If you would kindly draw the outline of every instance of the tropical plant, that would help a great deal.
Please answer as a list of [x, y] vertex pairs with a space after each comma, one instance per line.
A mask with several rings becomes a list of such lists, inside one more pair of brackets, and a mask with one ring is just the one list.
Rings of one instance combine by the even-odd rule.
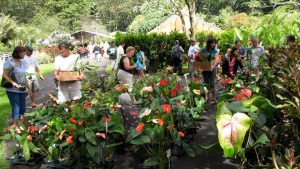
[[8, 16], [5, 15], [0, 13], [0, 42], [4, 43], [5, 44], [10, 40], [14, 38], [16, 35], [17, 26], [15, 20], [15, 18]]

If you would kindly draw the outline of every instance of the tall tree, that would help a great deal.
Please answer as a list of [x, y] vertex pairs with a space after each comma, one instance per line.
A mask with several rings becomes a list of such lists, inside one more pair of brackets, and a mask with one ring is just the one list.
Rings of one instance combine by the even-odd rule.
[[185, 2], [188, 8], [189, 14], [190, 25], [189, 32], [189, 38], [194, 38], [195, 36], [195, 30], [196, 14], [196, 0], [185, 0]]

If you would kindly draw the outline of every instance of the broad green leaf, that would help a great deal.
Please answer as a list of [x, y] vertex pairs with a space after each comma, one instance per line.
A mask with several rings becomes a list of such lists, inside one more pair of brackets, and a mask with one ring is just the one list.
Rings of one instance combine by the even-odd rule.
[[94, 161], [95, 162], [98, 164], [99, 164], [101, 160], [101, 156], [100, 153], [101, 149], [100, 146], [95, 146], [89, 143], [87, 143], [86, 146], [86, 148], [89, 154]]
[[32, 142], [28, 142], [29, 148], [32, 152], [36, 153], [40, 153], [41, 149], [41, 148], [36, 147]]
[[130, 132], [126, 139], [126, 142], [129, 142], [133, 139], [139, 136], [139, 134], [140, 136], [142, 132], [137, 132], [135, 128], [131, 128]]
[[123, 142], [118, 142], [120, 143], [116, 143], [105, 145], [105, 148], [109, 148], [118, 146], [123, 144]]
[[144, 164], [147, 166], [157, 166], [159, 163], [158, 159], [154, 157], [155, 158], [151, 158], [144, 161]]
[[97, 144], [96, 137], [95, 133], [89, 128], [86, 128], [85, 131], [85, 136], [86, 138], [91, 144], [96, 145]]
[[231, 115], [232, 114], [228, 108], [226, 106], [224, 101], [222, 101], [217, 104], [216, 118], [217, 118], [221, 115], [223, 114], [227, 114]]
[[80, 136], [79, 139], [79, 141], [83, 143], [86, 142], [86, 138], [84, 136]]
[[38, 113], [34, 111], [34, 112], [29, 113], [25, 113], [24, 116], [27, 117], [33, 117]]
[[260, 144], [264, 145], [268, 143], [266, 142], [269, 142], [270, 141], [267, 136], [266, 134], [262, 134], [253, 145], [250, 146], [253, 147], [254, 147]]
[[63, 124], [61, 118], [56, 118], [55, 121], [55, 125], [56, 129], [58, 132], [62, 132], [63, 130]]
[[251, 122], [251, 121], [250, 117], [243, 113], [237, 113], [232, 116], [229, 114], [225, 114], [219, 115], [218, 119], [217, 120], [218, 136], [220, 144], [224, 152], [224, 156], [232, 158], [236, 156], [236, 155], [240, 150], [242, 146], [242, 144], [244, 140], [245, 135], [250, 126]]
[[29, 141], [25, 140], [22, 146], [23, 152], [24, 157], [27, 162], [30, 158], [30, 151], [29, 147], [28, 142]]
[[147, 136], [142, 135], [138, 136], [138, 137], [131, 140], [130, 142], [131, 144], [140, 145], [144, 144], [149, 143], [151, 142], [150, 138]]
[[201, 145], [196, 145], [199, 147], [204, 150], [209, 151], [216, 151], [221, 150], [220, 143], [218, 142], [210, 145], [205, 146]]
[[238, 112], [245, 112], [245, 113], [250, 111], [250, 109], [245, 107], [242, 105], [242, 101], [235, 101], [230, 103], [226, 102], [225, 104], [227, 108], [231, 110], [231, 112], [235, 113]]
[[256, 96], [250, 99], [251, 100], [246, 100], [242, 102], [242, 105], [245, 107], [255, 106], [259, 109], [266, 113], [270, 114], [274, 112], [278, 107], [272, 104], [271, 101], [261, 96]]
[[66, 146], [68, 146], [68, 142], [63, 142], [63, 143], [59, 145], [60, 149], [62, 149]]
[[195, 153], [192, 149], [186, 142], [182, 141], [182, 146], [186, 153], [191, 157], [195, 157]]

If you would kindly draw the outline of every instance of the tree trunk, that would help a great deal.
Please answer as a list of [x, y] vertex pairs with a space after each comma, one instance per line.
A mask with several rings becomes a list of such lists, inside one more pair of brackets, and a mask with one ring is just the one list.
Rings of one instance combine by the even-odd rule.
[[171, 0], [172, 3], [175, 8], [175, 14], [179, 16], [181, 20], [183, 28], [182, 26], [182, 28], [183, 32], [188, 36], [186, 37], [190, 38], [189, 35], [188, 31], [186, 29], [186, 25], [183, 13], [182, 12], [182, 8], [181, 1], [179, 0]]
[[195, 36], [195, 27], [196, 11], [196, 0], [185, 0], [186, 5], [188, 6], [189, 16], [190, 23], [189, 36], [190, 38], [194, 38]]

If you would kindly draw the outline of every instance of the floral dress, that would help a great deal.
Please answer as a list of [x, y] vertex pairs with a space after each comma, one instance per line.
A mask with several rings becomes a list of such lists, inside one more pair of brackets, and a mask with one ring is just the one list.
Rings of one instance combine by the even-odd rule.
[[135, 55], [137, 61], [136, 62], [137, 67], [135, 68], [139, 71], [144, 70], [144, 66], [142, 62], [144, 62], [142, 60], [143, 58], [141, 57], [145, 54], [143, 53], [145, 52], [141, 51], [137, 53], [136, 56]]

